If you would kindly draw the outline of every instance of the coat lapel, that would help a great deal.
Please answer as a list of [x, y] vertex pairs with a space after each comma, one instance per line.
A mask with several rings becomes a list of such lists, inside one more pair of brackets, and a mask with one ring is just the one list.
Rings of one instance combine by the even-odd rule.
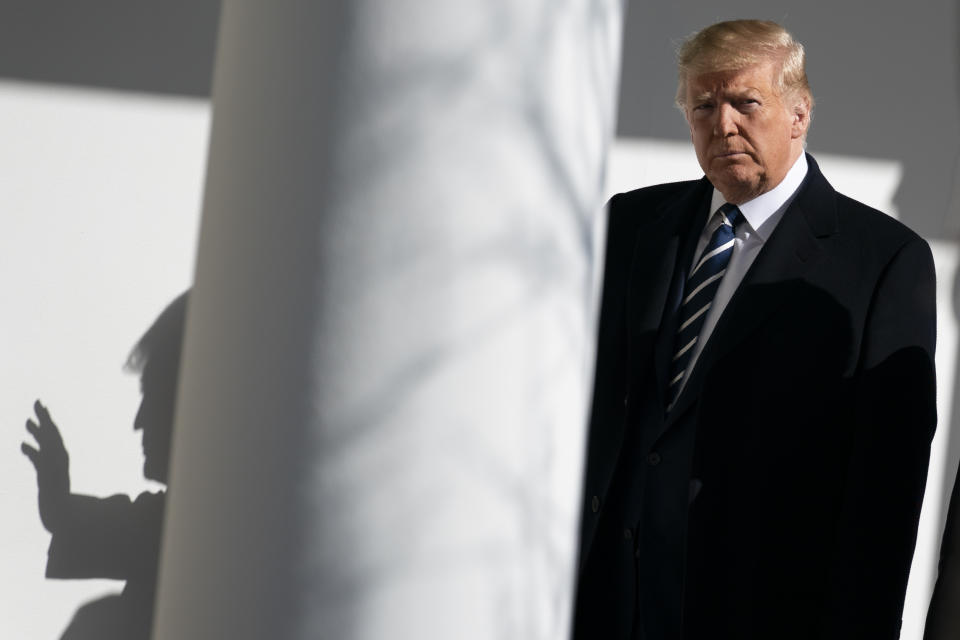
[[630, 330], [641, 333], [658, 331], [664, 316], [664, 311], [675, 284], [674, 277], [678, 255], [686, 238], [691, 221], [706, 206], [709, 183], [705, 179], [696, 183], [678, 200], [664, 204], [648, 224], [640, 232], [634, 249], [629, 281], [630, 301], [628, 312]]
[[667, 422], [667, 429], [688, 410], [699, 395], [705, 375], [717, 361], [732, 350], [755, 330], [779, 307], [787, 300], [787, 288], [772, 285], [798, 279], [817, 261], [822, 252], [822, 239], [837, 232], [836, 193], [821, 173], [813, 158], [807, 155], [808, 173], [800, 190], [732, 297], [703, 350]]
[[680, 198], [663, 206], [653, 220], [641, 234], [635, 247], [629, 287], [628, 324], [631, 334], [655, 336], [651, 350], [632, 354], [632, 359], [638, 366], [646, 367], [652, 357], [656, 380], [656, 387], [661, 406], [666, 406], [663, 397], [672, 342], [673, 327], [671, 320], [682, 293], [683, 269], [678, 269], [678, 259], [683, 260], [695, 245], [696, 235], [692, 230], [697, 221], [705, 217], [713, 187], [705, 178], [695, 184]]

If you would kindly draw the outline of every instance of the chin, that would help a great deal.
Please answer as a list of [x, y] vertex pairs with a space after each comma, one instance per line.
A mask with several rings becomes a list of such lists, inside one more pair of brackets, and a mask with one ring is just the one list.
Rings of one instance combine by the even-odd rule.
[[143, 474], [144, 478], [164, 484], [167, 484], [167, 475], [164, 470], [157, 469], [155, 465], [145, 462], [143, 468]]
[[[757, 175], [731, 175], [725, 172], [722, 176], [711, 177], [710, 181], [729, 201], [739, 204], [761, 193], [762, 180]], [[738, 199], [742, 202], [733, 202]]]

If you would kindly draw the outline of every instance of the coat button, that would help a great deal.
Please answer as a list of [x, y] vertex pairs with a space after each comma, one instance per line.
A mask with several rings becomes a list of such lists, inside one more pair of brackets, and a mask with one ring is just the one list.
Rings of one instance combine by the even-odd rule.
[[626, 540], [628, 540], [632, 539], [632, 534], [633, 536], [631, 529], [627, 528], [625, 528], [623, 533]]
[[654, 466], [658, 465], [661, 461], [661, 456], [656, 452], [650, 452], [647, 457], [647, 461], [649, 465]]
[[593, 513], [598, 513], [600, 506], [600, 501], [599, 497], [595, 495], [591, 500], [591, 508]]

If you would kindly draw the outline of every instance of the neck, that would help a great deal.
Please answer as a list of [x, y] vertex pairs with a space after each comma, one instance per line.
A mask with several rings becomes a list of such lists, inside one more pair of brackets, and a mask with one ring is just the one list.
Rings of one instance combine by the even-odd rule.
[[797, 143], [792, 151], [786, 169], [779, 175], [772, 178], [766, 172], [762, 175], [756, 184], [750, 184], [732, 185], [726, 188], [717, 187], [726, 201], [739, 206], [759, 196], [772, 190], [781, 184], [804, 151], [802, 140]]

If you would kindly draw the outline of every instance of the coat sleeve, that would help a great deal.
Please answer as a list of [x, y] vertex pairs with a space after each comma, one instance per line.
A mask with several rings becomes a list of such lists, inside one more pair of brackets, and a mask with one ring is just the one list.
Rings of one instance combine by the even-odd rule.
[[893, 255], [877, 281], [866, 320], [856, 373], [851, 381], [853, 438], [838, 522], [836, 552], [823, 637], [848, 640], [858, 638], [881, 640], [898, 638], [905, 592], [914, 549], [929, 460], [930, 445], [936, 424], [935, 347], [935, 276], [931, 252], [927, 243], [915, 235]]
[[48, 552], [46, 574], [47, 578], [103, 578], [123, 580], [155, 574], [163, 517], [164, 493], [144, 493], [134, 501], [124, 494], [103, 498], [74, 494], [70, 496], [68, 515], [64, 522], [53, 534]]

